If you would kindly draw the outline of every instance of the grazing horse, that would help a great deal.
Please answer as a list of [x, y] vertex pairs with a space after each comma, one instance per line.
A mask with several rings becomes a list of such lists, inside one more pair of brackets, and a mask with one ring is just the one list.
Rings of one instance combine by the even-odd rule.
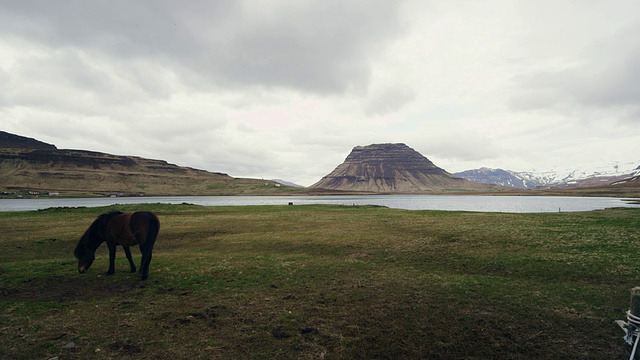
[[132, 273], [137, 271], [129, 247], [133, 245], [139, 245], [142, 256], [140, 268], [141, 278], [144, 280], [148, 278], [149, 265], [152, 258], [152, 251], [159, 233], [160, 225], [158, 218], [153, 213], [143, 211], [125, 214], [119, 211], [113, 211], [99, 216], [86, 231], [79, 241], [74, 252], [75, 257], [79, 259], [78, 271], [83, 274], [90, 268], [95, 258], [95, 250], [105, 241], [109, 250], [109, 268], [106, 275], [113, 275], [116, 268], [114, 264], [117, 244], [122, 246], [130, 265]]

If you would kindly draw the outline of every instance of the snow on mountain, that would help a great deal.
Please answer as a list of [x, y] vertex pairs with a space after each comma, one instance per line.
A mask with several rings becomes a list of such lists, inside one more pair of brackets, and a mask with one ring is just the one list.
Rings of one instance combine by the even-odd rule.
[[604, 165], [600, 164], [588, 167], [572, 168], [563, 168], [557, 167], [542, 171], [534, 169], [530, 171], [517, 172], [508, 170], [484, 168], [469, 170], [453, 174], [456, 176], [477, 182], [488, 183], [527, 189], [542, 187], [548, 187], [569, 186], [573, 187], [590, 186], [594, 186], [611, 183], [635, 176], [640, 175], [640, 161], [636, 162], [614, 162]]
[[525, 189], [530, 188], [534, 188], [541, 185], [534, 177], [528, 174], [522, 174], [507, 170], [499, 169], [495, 169], [483, 167], [479, 169], [467, 170], [462, 172], [454, 173], [455, 176], [476, 182], [490, 184], [494, 184]]
[[303, 188], [304, 186], [288, 181], [280, 179], [274, 179], [271, 181], [273, 181], [282, 185], [288, 186], [292, 187]]

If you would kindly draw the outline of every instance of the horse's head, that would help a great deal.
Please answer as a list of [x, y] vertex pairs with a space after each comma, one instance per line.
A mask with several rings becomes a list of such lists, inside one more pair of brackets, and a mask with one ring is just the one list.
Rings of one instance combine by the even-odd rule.
[[88, 248], [87, 241], [87, 234], [85, 234], [80, 240], [77, 245], [74, 252], [75, 257], [79, 260], [78, 263], [78, 269], [79, 273], [85, 273], [89, 269], [93, 262], [95, 258], [95, 249]]
[[75, 256], [78, 260], [78, 270], [81, 274], [87, 272], [95, 259], [95, 251], [105, 239], [105, 229], [109, 220], [113, 217], [123, 213], [118, 211], [114, 211], [102, 215], [97, 218], [86, 231], [79, 241], [74, 251]]

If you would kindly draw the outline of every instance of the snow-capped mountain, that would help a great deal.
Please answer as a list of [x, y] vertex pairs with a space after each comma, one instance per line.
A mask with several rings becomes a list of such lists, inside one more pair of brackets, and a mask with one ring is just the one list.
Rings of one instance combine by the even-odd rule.
[[640, 161], [626, 163], [616, 162], [605, 165], [599, 165], [591, 167], [575, 168], [554, 168], [544, 171], [533, 170], [529, 171], [517, 172], [508, 170], [484, 168], [476, 169], [456, 173], [453, 175], [477, 182], [495, 184], [524, 189], [530, 189], [544, 187], [583, 187], [603, 185], [640, 175]]
[[484, 168], [468, 170], [462, 172], [454, 173], [455, 176], [476, 182], [506, 186], [524, 189], [533, 188], [543, 185], [544, 184], [529, 174], [513, 172], [508, 170], [487, 168], [483, 167]]

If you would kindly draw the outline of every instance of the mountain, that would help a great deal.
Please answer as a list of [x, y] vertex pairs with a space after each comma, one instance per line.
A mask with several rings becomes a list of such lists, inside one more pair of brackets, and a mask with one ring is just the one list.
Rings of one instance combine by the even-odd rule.
[[482, 168], [455, 173], [454, 175], [470, 180], [490, 184], [495, 184], [523, 189], [534, 189], [538, 188], [563, 189], [593, 187], [608, 185], [618, 181], [624, 180], [640, 174], [640, 167], [635, 163], [626, 162], [626, 163], [615, 162], [609, 164], [578, 168], [554, 168], [544, 171], [532, 171], [518, 172], [500, 169]]
[[552, 168], [548, 170], [539, 172], [529, 172], [530, 176], [536, 176], [545, 182], [544, 187], [555, 188], [555, 187], [568, 188], [580, 188], [607, 185], [614, 182], [630, 178], [636, 175], [640, 174], [640, 161], [638, 162], [612, 162], [594, 165], [587, 167], [559, 168]]
[[454, 175], [471, 181], [488, 184], [494, 184], [521, 189], [528, 189], [537, 187], [544, 184], [537, 179], [521, 175], [515, 172], [501, 169], [492, 169], [484, 167], [479, 169], [468, 170], [461, 172], [454, 173]]
[[347, 157], [345, 161], [311, 187], [325, 189], [349, 191], [376, 192], [408, 193], [456, 191], [495, 191], [499, 187], [472, 182], [455, 176], [436, 166], [427, 158], [408, 146], [401, 144], [374, 144], [366, 146], [356, 146]]
[[297, 190], [286, 186], [277, 186], [275, 182], [255, 179], [234, 178], [226, 174], [206, 171], [174, 165], [162, 160], [147, 159], [139, 157], [114, 155], [92, 151], [59, 149], [53, 145], [17, 135], [0, 132], [0, 191], [12, 193], [47, 193], [109, 195], [113, 194], [134, 195], [270, 195], [297, 193]]

